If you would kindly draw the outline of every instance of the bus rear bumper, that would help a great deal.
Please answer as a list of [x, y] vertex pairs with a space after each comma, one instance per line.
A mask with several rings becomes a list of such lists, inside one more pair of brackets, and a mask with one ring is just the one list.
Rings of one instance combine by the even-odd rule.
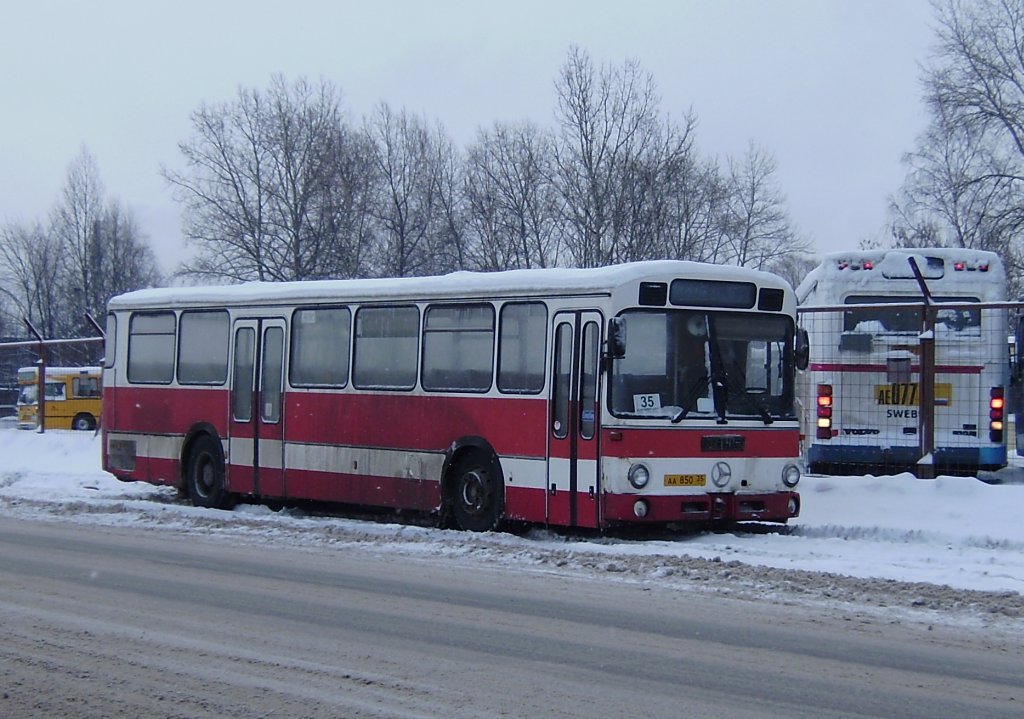
[[713, 493], [698, 495], [651, 496], [647, 495], [604, 495], [604, 521], [609, 524], [628, 523], [649, 523], [653, 524], [678, 523], [726, 523], [747, 521], [784, 522], [799, 515], [800, 509], [800, 497], [797, 492], [784, 491], [760, 494]]
[[[889, 474], [914, 470], [920, 455], [918, 447], [897, 447], [834, 445], [814, 444], [808, 449], [808, 466], [812, 473], [837, 474]], [[940, 473], [944, 472], [960, 474], [980, 470], [997, 470], [1007, 465], [1007, 451], [1004, 445], [989, 447], [939, 447], [933, 453], [935, 469]]]

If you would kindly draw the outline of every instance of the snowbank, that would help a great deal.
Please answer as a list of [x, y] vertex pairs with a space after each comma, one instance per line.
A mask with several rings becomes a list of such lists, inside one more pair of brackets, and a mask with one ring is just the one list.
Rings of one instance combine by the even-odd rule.
[[[941, 477], [935, 480], [919, 480], [907, 474], [890, 477], [805, 477], [799, 487], [803, 501], [802, 516], [790, 524], [789, 533], [697, 533], [642, 541], [611, 537], [580, 537], [537, 530], [524, 536], [491, 535], [487, 548], [509, 561], [537, 562], [538, 553], [555, 552], [594, 559], [627, 561], [639, 557], [649, 565], [679, 557], [694, 557], [770, 567], [942, 585], [965, 590], [1024, 593], [1024, 467], [1006, 469], [1003, 484], [987, 484], [972, 478]], [[294, 512], [273, 513], [265, 508], [242, 505], [232, 513], [194, 508], [178, 499], [175, 490], [120, 482], [100, 469], [100, 439], [90, 433], [0, 430], [0, 516], [23, 517], [59, 515], [64, 520], [182, 528], [198, 521], [222, 531], [279, 536], [300, 534], [306, 543], [337, 543], [341, 535], [355, 536], [417, 552], [457, 555], [467, 552], [464, 533]]]

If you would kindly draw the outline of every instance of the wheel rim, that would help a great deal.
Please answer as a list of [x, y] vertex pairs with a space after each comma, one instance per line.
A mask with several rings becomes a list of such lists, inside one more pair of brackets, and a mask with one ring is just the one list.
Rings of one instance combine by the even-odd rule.
[[197, 492], [201, 497], [206, 498], [210, 496], [214, 488], [215, 476], [213, 462], [208, 454], [201, 454], [197, 460], [195, 475], [195, 487]]
[[478, 515], [483, 514], [488, 508], [490, 501], [490, 495], [487, 478], [479, 469], [474, 469], [463, 474], [460, 486], [460, 498], [462, 507], [467, 514]]

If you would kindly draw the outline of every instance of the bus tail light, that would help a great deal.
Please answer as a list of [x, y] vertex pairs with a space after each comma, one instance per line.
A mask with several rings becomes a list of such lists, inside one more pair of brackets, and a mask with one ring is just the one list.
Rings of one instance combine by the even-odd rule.
[[990, 391], [990, 427], [989, 438], [991, 442], [1002, 442], [1004, 434], [1004, 415], [1005, 403], [1003, 387], [993, 387]]
[[817, 439], [831, 439], [832, 435], [832, 405], [833, 397], [832, 386], [827, 384], [819, 384], [817, 388]]

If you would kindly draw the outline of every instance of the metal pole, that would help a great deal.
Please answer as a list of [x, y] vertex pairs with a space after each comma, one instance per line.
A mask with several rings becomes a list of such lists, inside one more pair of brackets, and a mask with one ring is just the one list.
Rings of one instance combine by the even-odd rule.
[[46, 344], [41, 334], [27, 318], [24, 321], [29, 330], [38, 339], [38, 347], [39, 359], [36, 364], [37, 370], [37, 433], [45, 433], [45, 403], [46, 399], [45, 390], [45, 381], [47, 357], [46, 356]]
[[916, 466], [918, 478], [933, 479], [935, 475], [934, 451], [935, 329], [936, 312], [930, 292], [914, 257], [910, 256], [908, 260], [922, 292], [924, 303], [922, 310], [922, 331], [919, 338], [920, 360], [919, 385], [919, 409], [918, 407], [920, 457]]

